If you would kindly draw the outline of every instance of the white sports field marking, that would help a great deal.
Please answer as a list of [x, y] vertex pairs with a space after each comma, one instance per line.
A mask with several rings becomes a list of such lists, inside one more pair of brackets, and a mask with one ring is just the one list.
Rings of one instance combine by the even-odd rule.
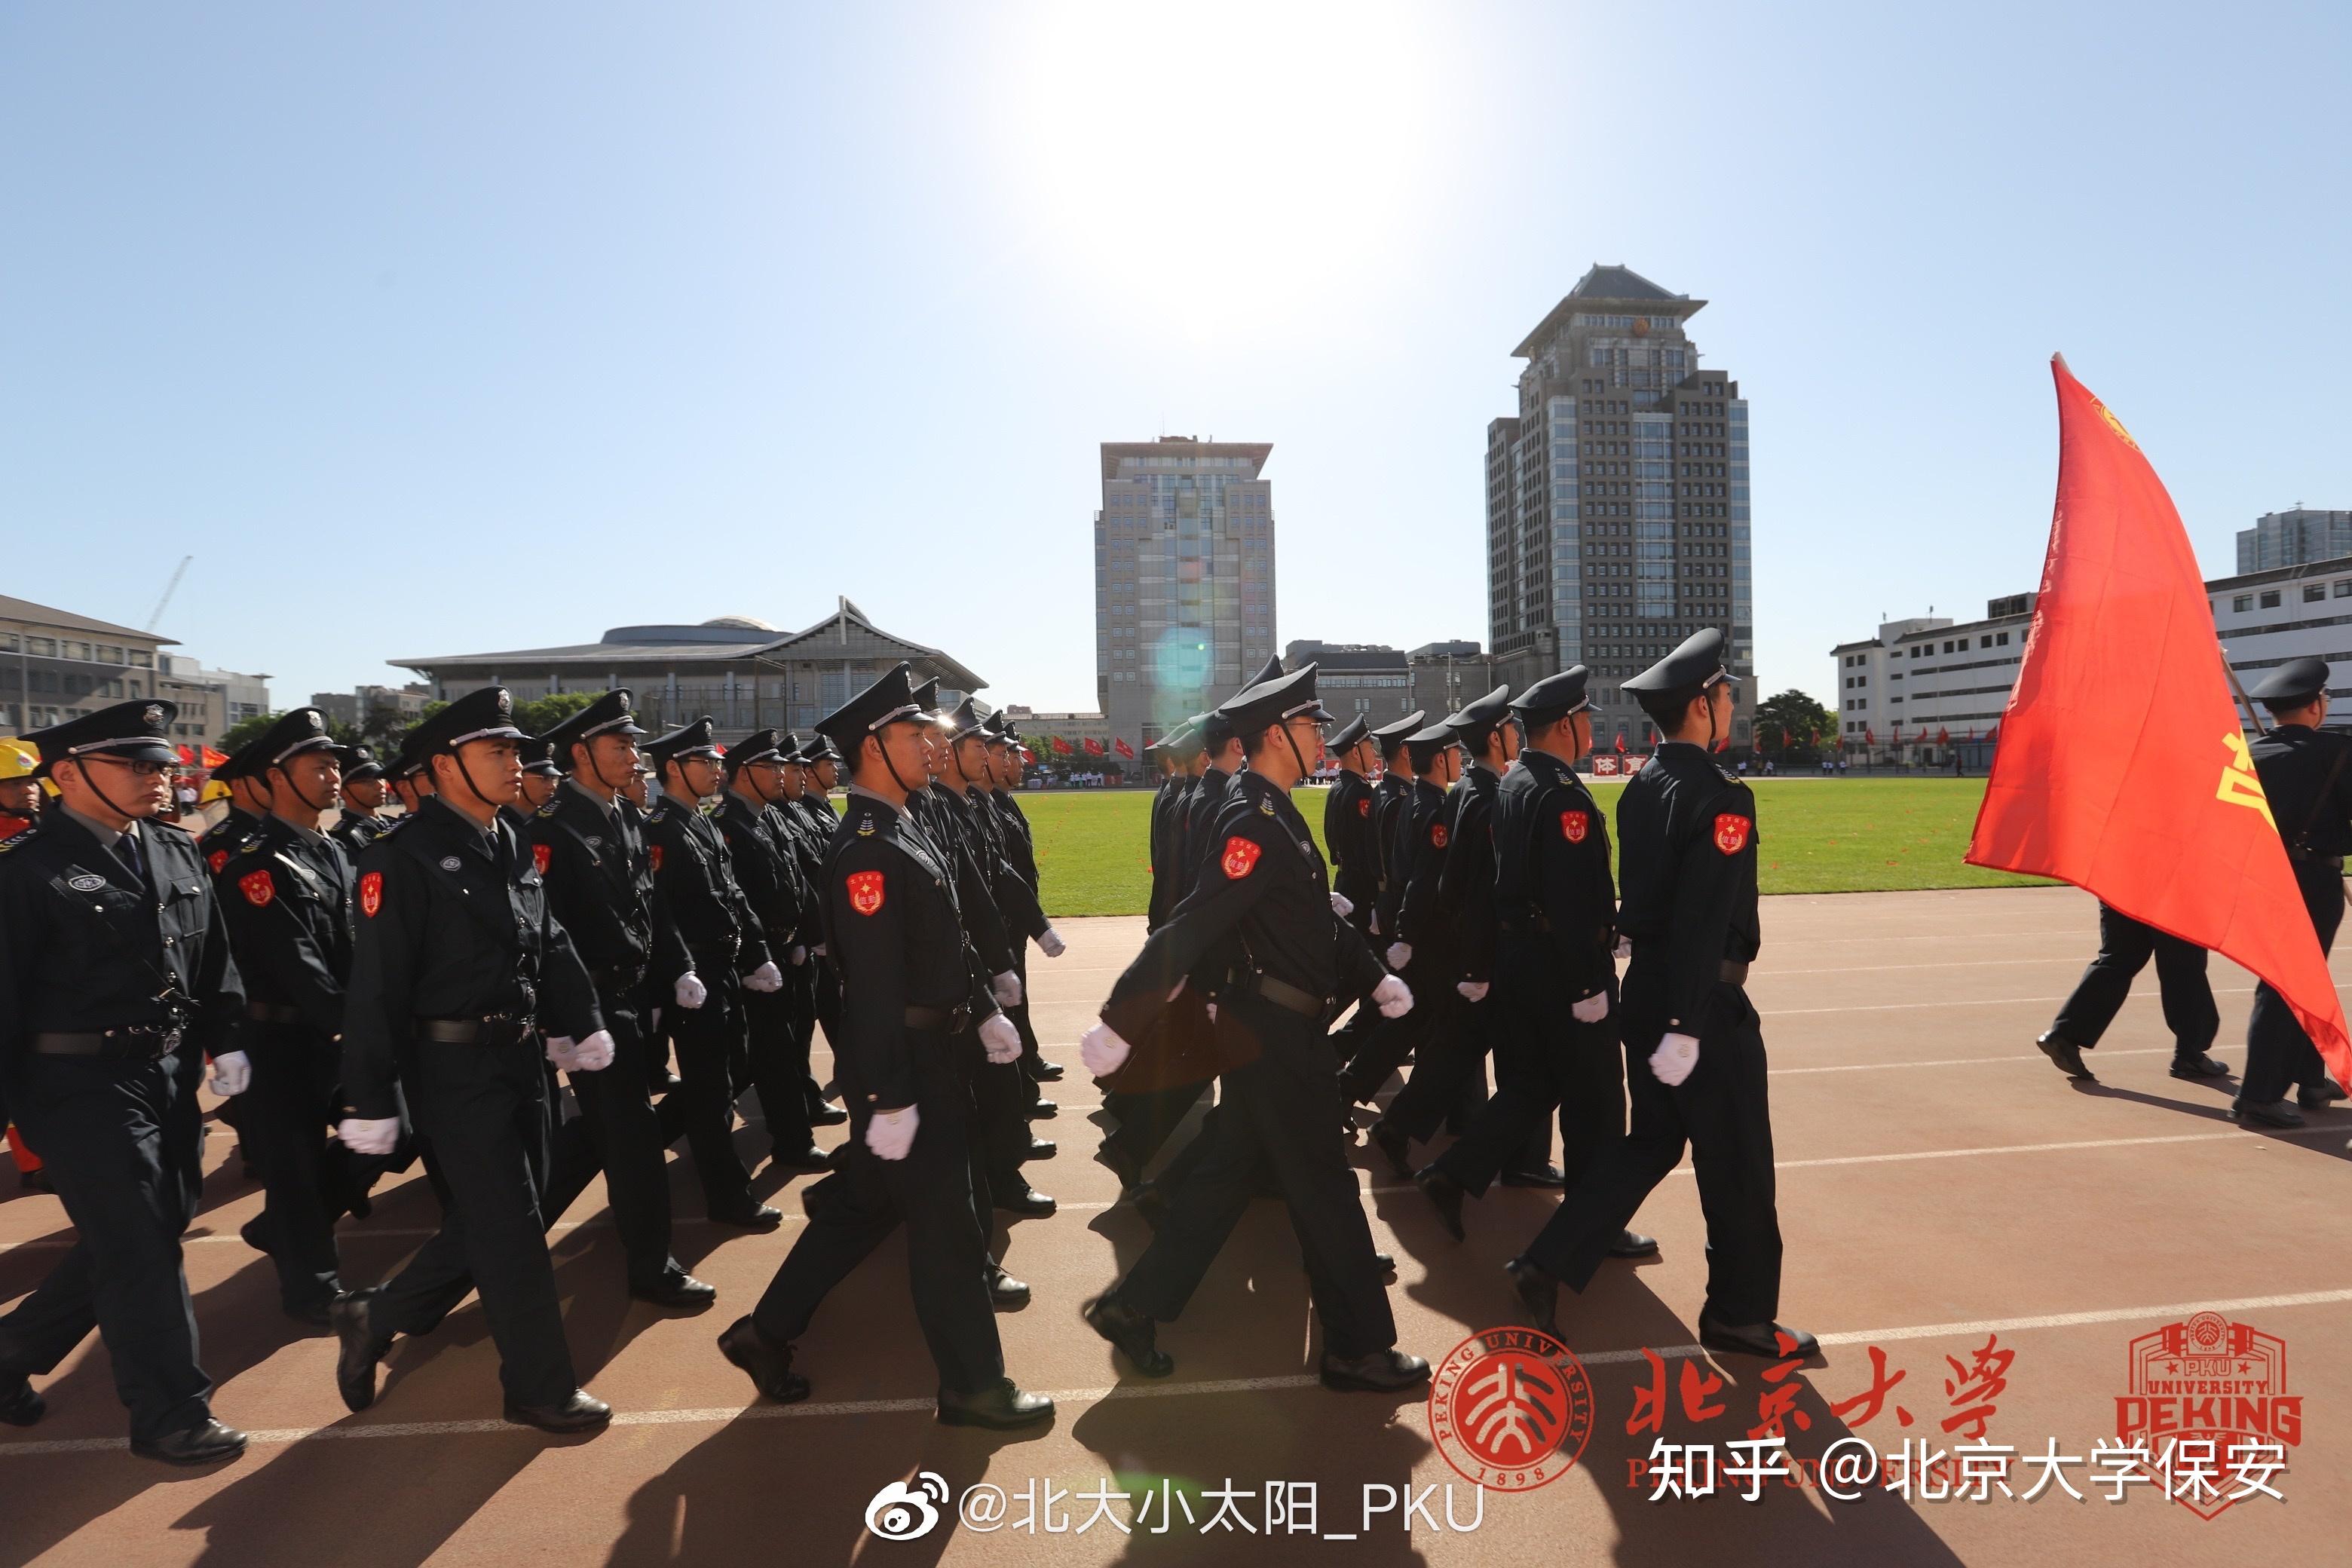
[[[2200, 1311], [2231, 1314], [2352, 1303], [2352, 1289], [1842, 1331], [1817, 1336], [1823, 1346], [1870, 1344], [1889, 1342], [2051, 1330], [2140, 1321], [2184, 1320]], [[620, 1412], [611, 1423], [614, 1426], [722, 1426], [744, 1419], [796, 1420], [932, 1411], [935, 1400], [920, 1397], [776, 1405], [727, 1406]], [[1301, 1373], [1189, 1383], [1129, 1384], [1050, 1391], [1057, 1405], [1086, 1405], [1113, 1399], [1173, 1398], [1315, 1388], [1319, 1380]], [[255, 1430], [247, 1433], [250, 1443], [271, 1446], [316, 1441], [517, 1433], [520, 1429], [499, 1419]], [[0, 1443], [0, 1458], [125, 1450], [127, 1438], [88, 1438]], [[1643, 1347], [1581, 1352], [1577, 1357], [1586, 1366], [1631, 1363], [1643, 1359]], [[1710, 1352], [1698, 1344], [1646, 1347], [1663, 1358], [1703, 1358]]]

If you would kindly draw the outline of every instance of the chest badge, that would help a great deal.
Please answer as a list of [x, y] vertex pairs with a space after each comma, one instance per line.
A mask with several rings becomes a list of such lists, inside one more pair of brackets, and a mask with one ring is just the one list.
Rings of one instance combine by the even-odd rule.
[[107, 885], [104, 877], [94, 873], [86, 873], [70, 878], [67, 885], [74, 891], [86, 893], [96, 891]]
[[439, 868], [448, 872], [457, 872], [461, 868], [461, 861], [457, 856], [449, 856], [442, 858], [438, 863]]
[[539, 874], [543, 877], [547, 875], [551, 862], [551, 846], [543, 842], [531, 846], [531, 854], [534, 866]]
[[1568, 810], [1561, 813], [1560, 821], [1563, 837], [1570, 843], [1581, 843], [1586, 839], [1590, 826], [1589, 814], [1580, 810]]

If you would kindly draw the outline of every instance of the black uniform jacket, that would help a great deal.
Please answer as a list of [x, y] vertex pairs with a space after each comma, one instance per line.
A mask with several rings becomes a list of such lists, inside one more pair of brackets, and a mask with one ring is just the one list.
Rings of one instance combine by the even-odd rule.
[[842, 1029], [836, 1040], [836, 1067], [851, 1106], [865, 1111], [898, 1110], [916, 1102], [919, 1089], [954, 1083], [950, 1032], [909, 1020], [907, 1009], [970, 1010], [975, 1019], [997, 1011], [986, 990], [988, 975], [966, 938], [950, 858], [914, 819], [877, 797], [855, 793], [829, 846], [824, 874], [823, 914], [828, 950], [842, 979]]
[[245, 996], [221, 909], [194, 839], [178, 829], [146, 821], [137, 829], [150, 878], [142, 878], [79, 822], [53, 805], [34, 827], [0, 843], [0, 1082], [22, 1067], [20, 1054], [28, 1037], [42, 1033], [84, 1033], [132, 1025], [181, 1026], [184, 1045], [210, 1054], [231, 1048], [226, 1037], [244, 1007]]
[[341, 845], [272, 816], [232, 855], [217, 883], [229, 934], [250, 1001], [299, 1011], [304, 1025], [329, 1037], [341, 1032], [352, 953], [353, 869]]
[[678, 800], [666, 797], [646, 815], [645, 829], [656, 892], [699, 972], [716, 975], [751, 973], [771, 959], [757, 918], [738, 882], [730, 851], [720, 831], [703, 812]]
[[1493, 825], [1496, 863], [1495, 907], [1504, 940], [1542, 955], [1545, 969], [1570, 1000], [1580, 1000], [1606, 990], [1614, 977], [1615, 903], [1607, 823], [1595, 800], [1570, 764], [1550, 754], [1530, 750], [1503, 776], [1495, 796]]
[[[1170, 1005], [1170, 993], [1211, 954], [1230, 944], [1243, 972], [1233, 978], [1233, 989], [1246, 994], [1255, 975], [1263, 974], [1327, 1004], [1327, 1013], [1367, 994], [1386, 973], [1355, 931], [1331, 911], [1326, 865], [1305, 820], [1286, 794], [1256, 773], [1237, 774], [1203, 847], [1198, 885], [1154, 933], [1114, 986], [1101, 1016], [1120, 1037], [1141, 1049]], [[1221, 1011], [1219, 1031], [1223, 1036], [1227, 1021]]]
[[1618, 927], [1633, 941], [1634, 966], [1664, 962], [1664, 1030], [1699, 1035], [1704, 1006], [1727, 962], [1751, 962], [1759, 949], [1756, 805], [1749, 786], [1717, 766], [1705, 750], [1694, 743], [1664, 742], [1621, 795], [1618, 816], [1621, 890]]
[[1325, 801], [1324, 842], [1335, 868], [1334, 889], [1368, 915], [1377, 899], [1380, 883], [1380, 859], [1373, 820], [1373, 785], [1360, 774], [1342, 769], [1328, 793]]
[[1490, 981], [1497, 938], [1494, 894], [1497, 861], [1493, 829], [1493, 807], [1501, 777], [1481, 763], [1465, 764], [1462, 777], [1449, 796], [1450, 826], [1439, 877], [1438, 898], [1441, 915], [1452, 934], [1452, 957], [1457, 980]]
[[533, 1018], [549, 1034], [580, 1039], [604, 1027], [593, 984], [567, 933], [553, 915], [532, 854], [500, 820], [487, 833], [436, 796], [362, 853], [358, 865], [358, 926], [342, 1041], [345, 1115], [383, 1121], [396, 1114], [392, 1085], [421, 1020]]
[[793, 844], [781, 837], [768, 807], [757, 806], [731, 789], [723, 795], [716, 822], [727, 845], [737, 880], [761, 926], [767, 946], [780, 965], [790, 946], [803, 944], [803, 930], [814, 922], [812, 892], [802, 874]]
[[530, 819], [524, 837], [543, 881], [551, 911], [568, 934], [583, 963], [609, 988], [626, 989], [632, 973], [655, 983], [660, 994], [693, 965], [666, 907], [656, 896], [652, 861], [637, 814], [626, 802], [616, 799], [610, 813], [583, 790], [567, 783]]

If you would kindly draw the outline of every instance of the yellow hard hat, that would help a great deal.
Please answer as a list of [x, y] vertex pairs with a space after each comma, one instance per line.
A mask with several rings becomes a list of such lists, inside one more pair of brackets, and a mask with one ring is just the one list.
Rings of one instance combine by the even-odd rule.
[[216, 801], [231, 799], [231, 792], [227, 784], [215, 779], [207, 781], [200, 792], [199, 805], [207, 805]]
[[20, 741], [10, 738], [0, 738], [0, 781], [8, 781], [31, 776], [38, 765], [38, 756], [34, 748]]

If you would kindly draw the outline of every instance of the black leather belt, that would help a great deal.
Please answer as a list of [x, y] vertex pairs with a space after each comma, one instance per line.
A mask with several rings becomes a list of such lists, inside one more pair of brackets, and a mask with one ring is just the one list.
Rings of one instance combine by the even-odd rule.
[[1329, 1010], [1328, 998], [1318, 996], [1261, 972], [1251, 976], [1243, 985], [1245, 994], [1254, 994], [1281, 1007], [1311, 1018], [1320, 1018]]
[[611, 965], [591, 967], [588, 972], [593, 983], [601, 987], [614, 990], [628, 990], [643, 983], [648, 970], [647, 964]]
[[143, 1025], [120, 1026], [100, 1031], [37, 1033], [30, 1037], [29, 1047], [34, 1054], [62, 1056], [93, 1056], [109, 1058], [154, 1060], [173, 1053], [182, 1041], [179, 1029]]
[[417, 1019], [414, 1027], [418, 1037], [439, 1043], [496, 1045], [513, 1044], [526, 1037], [535, 1026], [532, 1018], [503, 1016], [467, 1019]]
[[907, 1027], [931, 1031], [961, 1032], [971, 1022], [971, 1009], [968, 1004], [950, 1008], [908, 1005], [904, 1012], [904, 1021]]
[[2322, 856], [2290, 849], [2290, 859], [2299, 864], [2308, 865], [2334, 871], [2341, 875], [2346, 858], [2340, 856]]
[[299, 1008], [249, 1000], [246, 1009], [246, 1016], [252, 1021], [275, 1024], [299, 1024], [303, 1022], [303, 1016]]

